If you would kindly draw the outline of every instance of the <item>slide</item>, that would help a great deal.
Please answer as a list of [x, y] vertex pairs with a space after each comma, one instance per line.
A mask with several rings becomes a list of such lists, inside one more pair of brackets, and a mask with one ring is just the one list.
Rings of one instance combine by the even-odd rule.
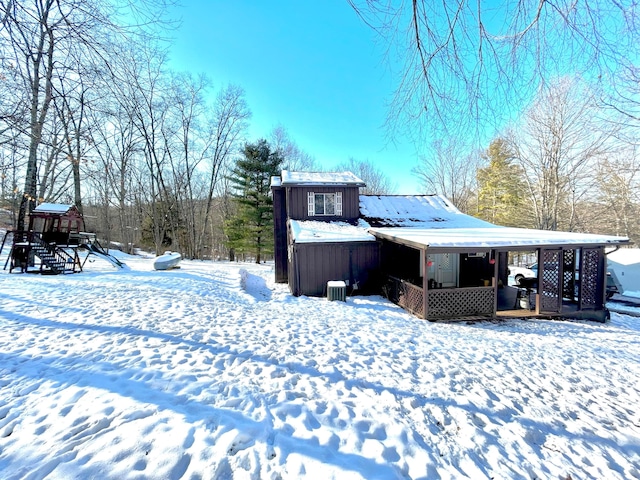
[[90, 243], [81, 245], [89, 251], [89, 253], [106, 260], [113, 264], [115, 266], [121, 268], [125, 268], [126, 264], [120, 261], [116, 258], [105, 251], [98, 245]]

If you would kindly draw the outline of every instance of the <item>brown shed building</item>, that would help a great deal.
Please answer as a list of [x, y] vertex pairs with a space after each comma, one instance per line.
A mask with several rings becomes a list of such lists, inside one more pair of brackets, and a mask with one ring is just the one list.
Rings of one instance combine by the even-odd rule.
[[357, 225], [360, 214], [359, 207], [359, 188], [365, 186], [364, 182], [350, 172], [293, 172], [283, 171], [281, 176], [272, 178], [272, 189], [274, 209], [275, 261], [275, 282], [288, 283], [293, 295], [325, 296], [327, 281], [344, 280], [350, 291], [372, 289], [373, 268], [379, 263], [379, 246], [375, 238]]

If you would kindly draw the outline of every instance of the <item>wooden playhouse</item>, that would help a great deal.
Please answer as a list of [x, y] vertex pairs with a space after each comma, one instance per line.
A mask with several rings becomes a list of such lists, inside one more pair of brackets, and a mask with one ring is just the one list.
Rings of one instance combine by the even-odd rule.
[[[50, 274], [61, 274], [81, 272], [84, 264], [78, 254], [78, 249], [86, 249], [90, 254], [99, 255], [117, 266], [124, 266], [119, 261], [104, 251], [97, 241], [95, 234], [85, 232], [85, 224], [83, 216], [75, 205], [69, 205], [49, 203], [41, 203], [30, 213], [28, 230], [8, 232], [13, 234], [12, 248], [4, 269], [10, 262], [10, 273], [17, 268], [24, 272], [34, 272]], [[2, 247], [7, 239], [5, 235]]]

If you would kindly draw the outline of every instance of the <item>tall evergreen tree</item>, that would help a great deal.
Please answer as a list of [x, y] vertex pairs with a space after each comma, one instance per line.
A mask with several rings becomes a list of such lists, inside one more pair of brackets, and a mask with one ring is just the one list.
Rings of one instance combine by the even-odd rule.
[[236, 162], [229, 177], [234, 191], [233, 195], [237, 206], [237, 214], [226, 225], [226, 231], [228, 239], [228, 247], [239, 253], [255, 254], [256, 263], [260, 263], [264, 254], [274, 251], [272, 199], [270, 193], [270, 181], [271, 177], [278, 174], [280, 166], [283, 160], [278, 151], [272, 151], [266, 140], [262, 139], [254, 144], [246, 144], [243, 150], [242, 155]]
[[513, 155], [507, 143], [499, 138], [492, 141], [483, 158], [488, 161], [488, 166], [477, 169], [478, 195], [478, 210], [477, 217], [499, 225], [508, 226], [526, 227], [529, 219], [525, 218], [525, 209], [527, 190], [523, 178], [524, 173], [521, 167], [514, 163]]

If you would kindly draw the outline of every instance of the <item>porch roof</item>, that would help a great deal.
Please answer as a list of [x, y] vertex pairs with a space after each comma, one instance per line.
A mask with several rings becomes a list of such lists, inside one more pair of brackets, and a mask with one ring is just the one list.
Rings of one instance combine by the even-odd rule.
[[462, 213], [447, 199], [440, 195], [404, 196], [370, 196], [360, 195], [360, 208], [363, 219], [372, 227], [368, 230], [378, 238], [385, 239], [417, 248], [438, 248], [465, 251], [486, 251], [499, 248], [523, 249], [528, 248], [573, 245], [615, 245], [629, 243], [629, 238], [595, 234], [539, 230], [499, 226]]
[[378, 238], [385, 239], [417, 248], [442, 248], [471, 251], [502, 248], [542, 247], [573, 245], [617, 245], [630, 242], [628, 238], [608, 235], [539, 230], [509, 227], [492, 226], [488, 227], [448, 228], [422, 228], [400, 227], [372, 228], [368, 231]]

